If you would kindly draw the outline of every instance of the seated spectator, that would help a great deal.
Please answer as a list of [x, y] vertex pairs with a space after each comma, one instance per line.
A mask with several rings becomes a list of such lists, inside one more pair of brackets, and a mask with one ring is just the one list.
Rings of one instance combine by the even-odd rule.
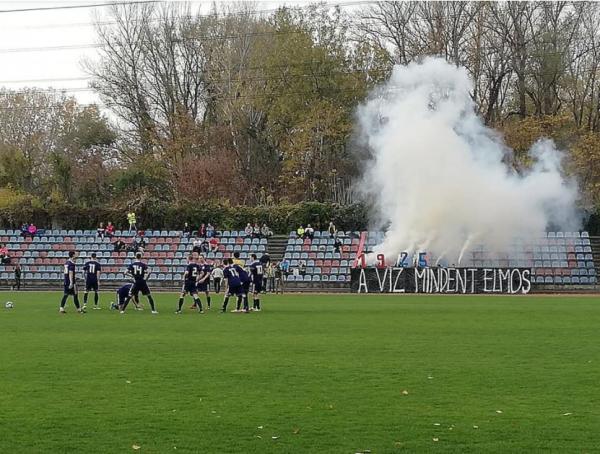
[[97, 236], [101, 238], [104, 238], [106, 233], [106, 230], [103, 223], [101, 222], [98, 227], [97, 230]]
[[211, 238], [215, 237], [215, 229], [213, 225], [209, 223], [208, 223], [206, 227], [206, 234], [207, 238]]
[[28, 232], [31, 237], [33, 238], [37, 232], [38, 229], [37, 228], [33, 223], [31, 223], [28, 228]]
[[332, 220], [329, 224], [328, 230], [330, 237], [330, 238], [334, 238], [336, 235], [337, 231], [336, 227], [333, 222]]
[[5, 244], [0, 244], [0, 263], [3, 264], [8, 264], [10, 263], [10, 259], [9, 252]]
[[305, 230], [303, 226], [301, 225], [299, 226], [296, 232], [298, 237], [304, 239], [305, 234]]
[[267, 238], [273, 235], [273, 233], [266, 224], [267, 223], [263, 223], [263, 225], [261, 228], [261, 233], [262, 237]]
[[202, 223], [198, 230], [198, 237], [205, 238], [206, 238], [206, 225], [203, 223]]
[[255, 238], [260, 238], [261, 236], [261, 230], [258, 224], [259, 223], [255, 223], [255, 224], [253, 228], [252, 236]]
[[200, 247], [202, 253], [206, 253], [209, 252], [210, 245], [208, 241], [205, 239], [204, 239], [201, 244]]
[[217, 252], [219, 243], [218, 239], [214, 237], [212, 237], [209, 241], [209, 251], [212, 252]]
[[246, 237], [252, 237], [253, 231], [253, 229], [250, 223], [248, 223], [244, 230]]
[[136, 248], [135, 252], [144, 252], [145, 248], [147, 247], [147, 243], [144, 237], [140, 235], [139, 235], [134, 238], [134, 242], [136, 246]]
[[21, 227], [20, 229], [21, 231], [21, 236], [25, 237], [29, 235], [29, 230], [28, 232], [29, 225], [28, 223], [24, 223]]
[[184, 226], [182, 231], [184, 237], [189, 237], [191, 234], [191, 229], [188, 223], [186, 222], [185, 221]]
[[118, 239], [118, 240], [114, 242], [114, 251], [117, 252], [121, 252], [126, 250], [126, 246], [124, 242], [122, 240]]
[[201, 253], [202, 251], [201, 252], [202, 239], [198, 237], [196, 237], [193, 241], [193, 247], [192, 251], [197, 253]]
[[314, 237], [314, 229], [310, 226], [312, 225], [308, 224], [304, 232], [304, 238], [308, 238], [312, 240]]
[[115, 228], [113, 224], [109, 221], [105, 229], [105, 234], [108, 238], [112, 238], [113, 237], [115, 232]]

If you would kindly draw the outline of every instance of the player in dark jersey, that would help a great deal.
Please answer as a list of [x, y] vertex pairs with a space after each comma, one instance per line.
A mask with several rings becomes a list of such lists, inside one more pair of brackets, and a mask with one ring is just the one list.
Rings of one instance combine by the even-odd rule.
[[256, 254], [252, 254], [251, 257], [252, 261], [249, 266], [253, 284], [253, 311], [260, 311], [260, 294], [263, 290], [263, 279], [264, 275], [263, 270], [263, 264], [257, 258]]
[[124, 310], [124, 308], [129, 299], [133, 299], [134, 305], [136, 309], [140, 310], [139, 302], [139, 298], [137, 294], [130, 296], [130, 292], [134, 284], [130, 283], [122, 286], [116, 292], [116, 302], [110, 307], [113, 309]]
[[203, 255], [199, 255], [199, 265], [201, 273], [198, 282], [198, 292], [203, 292], [206, 296], [208, 309], [212, 308], [211, 307], [210, 286], [210, 279], [213, 268], [211, 264], [207, 263]]
[[[133, 277], [134, 281], [132, 288], [130, 290], [130, 296], [137, 295], [141, 292], [145, 296], [146, 296], [151, 307], [152, 314], [159, 314], [156, 310], [154, 301], [148, 286], [146, 280], [150, 274], [148, 270], [148, 266], [143, 262], [141, 261], [142, 255], [139, 251], [136, 255], [136, 260], [129, 265], [127, 269], [128, 274]], [[121, 313], [124, 313], [124, 310], [130, 300], [126, 300]]]
[[243, 292], [241, 280], [239, 275], [237, 271], [234, 267], [232, 259], [224, 259], [223, 263], [225, 266], [223, 270], [224, 277], [227, 281], [228, 285], [228, 289], [224, 299], [222, 310], [223, 314], [227, 311], [227, 307], [229, 298], [233, 296], [237, 296], [238, 306], [240, 305], [243, 297]]
[[181, 314], [181, 310], [184, 303], [184, 296], [189, 293], [194, 298], [194, 307], [197, 308], [200, 313], [203, 313], [201, 300], [198, 295], [197, 283], [200, 276], [201, 270], [200, 266], [196, 262], [194, 255], [189, 255], [189, 261], [184, 274], [184, 280], [178, 303], [178, 308], [175, 314]]
[[[243, 302], [243, 312], [249, 312], [248, 294], [250, 289], [251, 282], [251, 278], [248, 272], [240, 265], [234, 264], [233, 267], [237, 272], [240, 278], [242, 288], [243, 296], [242, 300]], [[240, 312], [241, 308], [240, 300], [238, 298], [237, 307], [237, 312]]]
[[100, 309], [98, 302], [99, 298], [98, 294], [99, 284], [99, 278], [101, 270], [101, 265], [96, 259], [96, 253], [91, 253], [91, 259], [85, 263], [83, 268], [85, 280], [85, 285], [84, 300], [83, 309], [85, 310], [87, 306], [88, 297], [88, 293], [93, 290], [94, 293], [94, 309]]
[[73, 296], [73, 300], [78, 312], [83, 313], [79, 303], [76, 282], [76, 276], [75, 272], [76, 268], [75, 264], [76, 252], [70, 250], [68, 254], [69, 258], [64, 265], [64, 294], [60, 304], [59, 312], [62, 314], [66, 313], [65, 308], [66, 302], [69, 296]]

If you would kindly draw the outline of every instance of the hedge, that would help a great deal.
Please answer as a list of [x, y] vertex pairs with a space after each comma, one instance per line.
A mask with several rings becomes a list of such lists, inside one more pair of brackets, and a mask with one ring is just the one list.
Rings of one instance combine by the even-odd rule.
[[[211, 204], [204, 205], [168, 206], [157, 205], [153, 207], [145, 207], [135, 210], [139, 228], [148, 229], [181, 229], [186, 221], [195, 229], [202, 223], [211, 223], [218, 229], [243, 229], [248, 222], [266, 223], [275, 233], [286, 233], [302, 225], [310, 224], [317, 229], [327, 229], [328, 223], [332, 220], [340, 230], [359, 230], [367, 228], [368, 212], [363, 204], [343, 205], [309, 202], [295, 204], [285, 204], [273, 206], [230, 206]], [[0, 225], [5, 228], [18, 228], [23, 222], [32, 222], [41, 228], [95, 229], [100, 222], [111, 221], [118, 228], [127, 228], [126, 210], [101, 207], [97, 208], [88, 208], [65, 206], [39, 207], [27, 205], [0, 208]]]

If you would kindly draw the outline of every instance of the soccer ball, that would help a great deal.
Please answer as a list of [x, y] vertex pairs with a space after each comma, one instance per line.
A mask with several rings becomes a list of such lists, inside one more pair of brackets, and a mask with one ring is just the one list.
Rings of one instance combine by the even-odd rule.
[[9, 301], [5, 303], [5, 308], [8, 309], [12, 309], [14, 306], [13, 302]]

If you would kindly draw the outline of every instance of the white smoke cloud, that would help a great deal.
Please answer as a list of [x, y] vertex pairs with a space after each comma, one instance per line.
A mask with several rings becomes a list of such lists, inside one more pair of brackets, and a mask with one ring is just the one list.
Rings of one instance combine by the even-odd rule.
[[505, 157], [512, 152], [495, 131], [485, 126], [476, 113], [470, 94], [472, 86], [466, 70], [436, 58], [428, 58], [421, 63], [395, 67], [389, 82], [379, 89], [358, 111], [359, 128], [371, 151], [372, 157], [366, 164], [361, 190], [373, 200], [379, 226], [387, 227], [384, 241], [374, 249], [392, 258], [402, 251], [426, 251], [437, 257], [443, 255], [449, 262], [456, 263], [461, 251], [476, 243], [485, 244], [493, 251], [504, 252], [515, 237], [526, 238], [538, 237], [550, 225], [560, 226], [564, 230], [578, 229], [579, 223], [574, 207], [578, 196], [576, 184], [563, 178], [561, 171], [562, 153], [557, 150], [551, 140], [539, 140], [529, 152], [535, 162], [526, 174], [518, 174], [507, 166]]

